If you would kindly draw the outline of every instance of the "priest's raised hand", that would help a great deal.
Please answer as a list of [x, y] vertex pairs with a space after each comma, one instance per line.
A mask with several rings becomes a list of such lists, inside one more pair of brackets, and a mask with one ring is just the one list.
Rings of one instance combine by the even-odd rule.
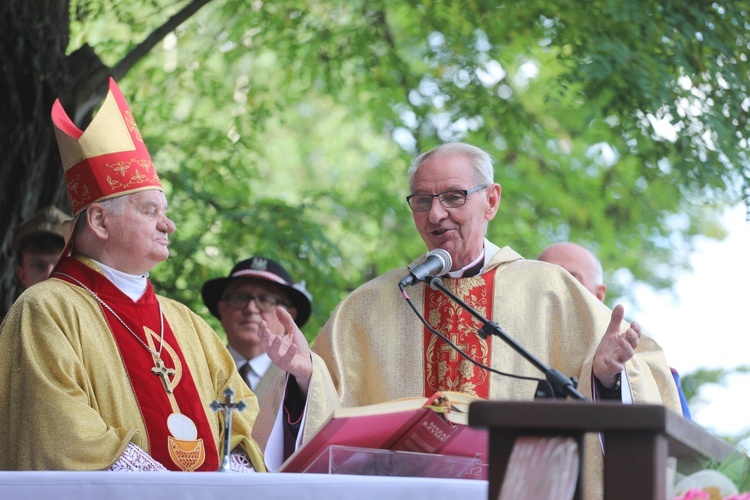
[[276, 312], [277, 317], [284, 327], [284, 334], [276, 334], [271, 331], [265, 321], [261, 322], [260, 334], [261, 346], [275, 364], [283, 370], [295, 377], [297, 384], [303, 393], [307, 393], [313, 368], [312, 360], [308, 343], [292, 317], [283, 307], [277, 307]]

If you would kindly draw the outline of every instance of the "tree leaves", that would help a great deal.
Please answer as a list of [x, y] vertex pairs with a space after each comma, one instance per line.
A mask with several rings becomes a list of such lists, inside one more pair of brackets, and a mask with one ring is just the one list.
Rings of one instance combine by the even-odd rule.
[[[487, 235], [531, 258], [550, 242], [568, 239], [587, 245], [601, 256], [614, 296], [628, 287], [613, 278], [625, 269], [637, 280], [668, 288], [675, 272], [686, 265], [693, 235], [723, 236], [717, 215], [723, 206], [748, 196], [747, 130], [748, 22], [744, 2], [730, 3], [591, 0], [584, 3], [459, 1], [274, 1], [213, 0], [169, 35], [120, 81], [164, 181], [177, 225], [172, 257], [151, 274], [162, 290], [204, 313], [198, 291], [203, 280], [226, 274], [234, 261], [261, 252], [277, 255], [297, 279], [305, 279], [314, 296], [315, 313], [306, 333], [313, 337], [341, 296], [373, 275], [405, 264], [424, 251], [403, 198], [407, 194], [405, 171], [412, 155], [445, 141], [464, 140], [485, 148], [497, 159], [496, 177], [503, 187], [503, 204]], [[188, 2], [79, 0], [72, 4], [70, 52], [87, 42], [107, 64], [114, 65]]]

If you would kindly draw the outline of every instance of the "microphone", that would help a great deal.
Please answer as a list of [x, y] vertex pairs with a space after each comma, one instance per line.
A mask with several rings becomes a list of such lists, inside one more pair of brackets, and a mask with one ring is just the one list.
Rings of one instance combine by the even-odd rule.
[[447, 273], [452, 268], [452, 260], [450, 254], [442, 248], [436, 248], [430, 252], [424, 262], [415, 266], [410, 270], [408, 275], [401, 279], [400, 286], [405, 287], [410, 286], [425, 280], [428, 275], [435, 275], [439, 276]]

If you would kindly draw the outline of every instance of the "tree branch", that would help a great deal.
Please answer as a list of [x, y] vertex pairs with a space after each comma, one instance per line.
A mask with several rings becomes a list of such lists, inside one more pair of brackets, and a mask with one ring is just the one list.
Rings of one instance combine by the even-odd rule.
[[106, 94], [108, 86], [107, 79], [110, 75], [118, 81], [156, 46], [165, 36], [190, 17], [211, 0], [193, 0], [149, 35], [120, 60], [112, 69], [103, 64], [93, 48], [85, 44], [71, 54], [68, 58], [69, 73], [73, 79], [67, 93], [61, 96], [62, 103], [71, 102], [70, 109], [74, 110], [73, 120], [80, 128], [90, 117], [90, 113]]
[[169, 33], [173, 31], [181, 24], [188, 19], [211, 0], [194, 0], [187, 4], [184, 8], [169, 19], [161, 26], [155, 30], [142, 42], [135, 47], [127, 54], [112, 68], [111, 73], [116, 80], [123, 76], [139, 61], [147, 54]]

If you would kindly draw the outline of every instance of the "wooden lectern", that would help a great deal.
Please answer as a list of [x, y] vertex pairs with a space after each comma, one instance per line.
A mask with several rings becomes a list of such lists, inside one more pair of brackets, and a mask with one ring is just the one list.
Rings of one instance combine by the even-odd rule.
[[[729, 457], [735, 449], [731, 445], [711, 434], [693, 422], [662, 406], [656, 405], [625, 405], [615, 402], [588, 403], [571, 401], [547, 400], [528, 402], [502, 401], [484, 401], [472, 403], [469, 412], [470, 426], [489, 428], [489, 500], [496, 500], [503, 484], [506, 470], [516, 437], [523, 436], [570, 436], [577, 440], [581, 451], [584, 433], [601, 432], [604, 440], [604, 496], [606, 500], [662, 500], [666, 490], [666, 466], [669, 455], [678, 459], [703, 457], [720, 461]], [[580, 471], [586, 466], [581, 462]]]

